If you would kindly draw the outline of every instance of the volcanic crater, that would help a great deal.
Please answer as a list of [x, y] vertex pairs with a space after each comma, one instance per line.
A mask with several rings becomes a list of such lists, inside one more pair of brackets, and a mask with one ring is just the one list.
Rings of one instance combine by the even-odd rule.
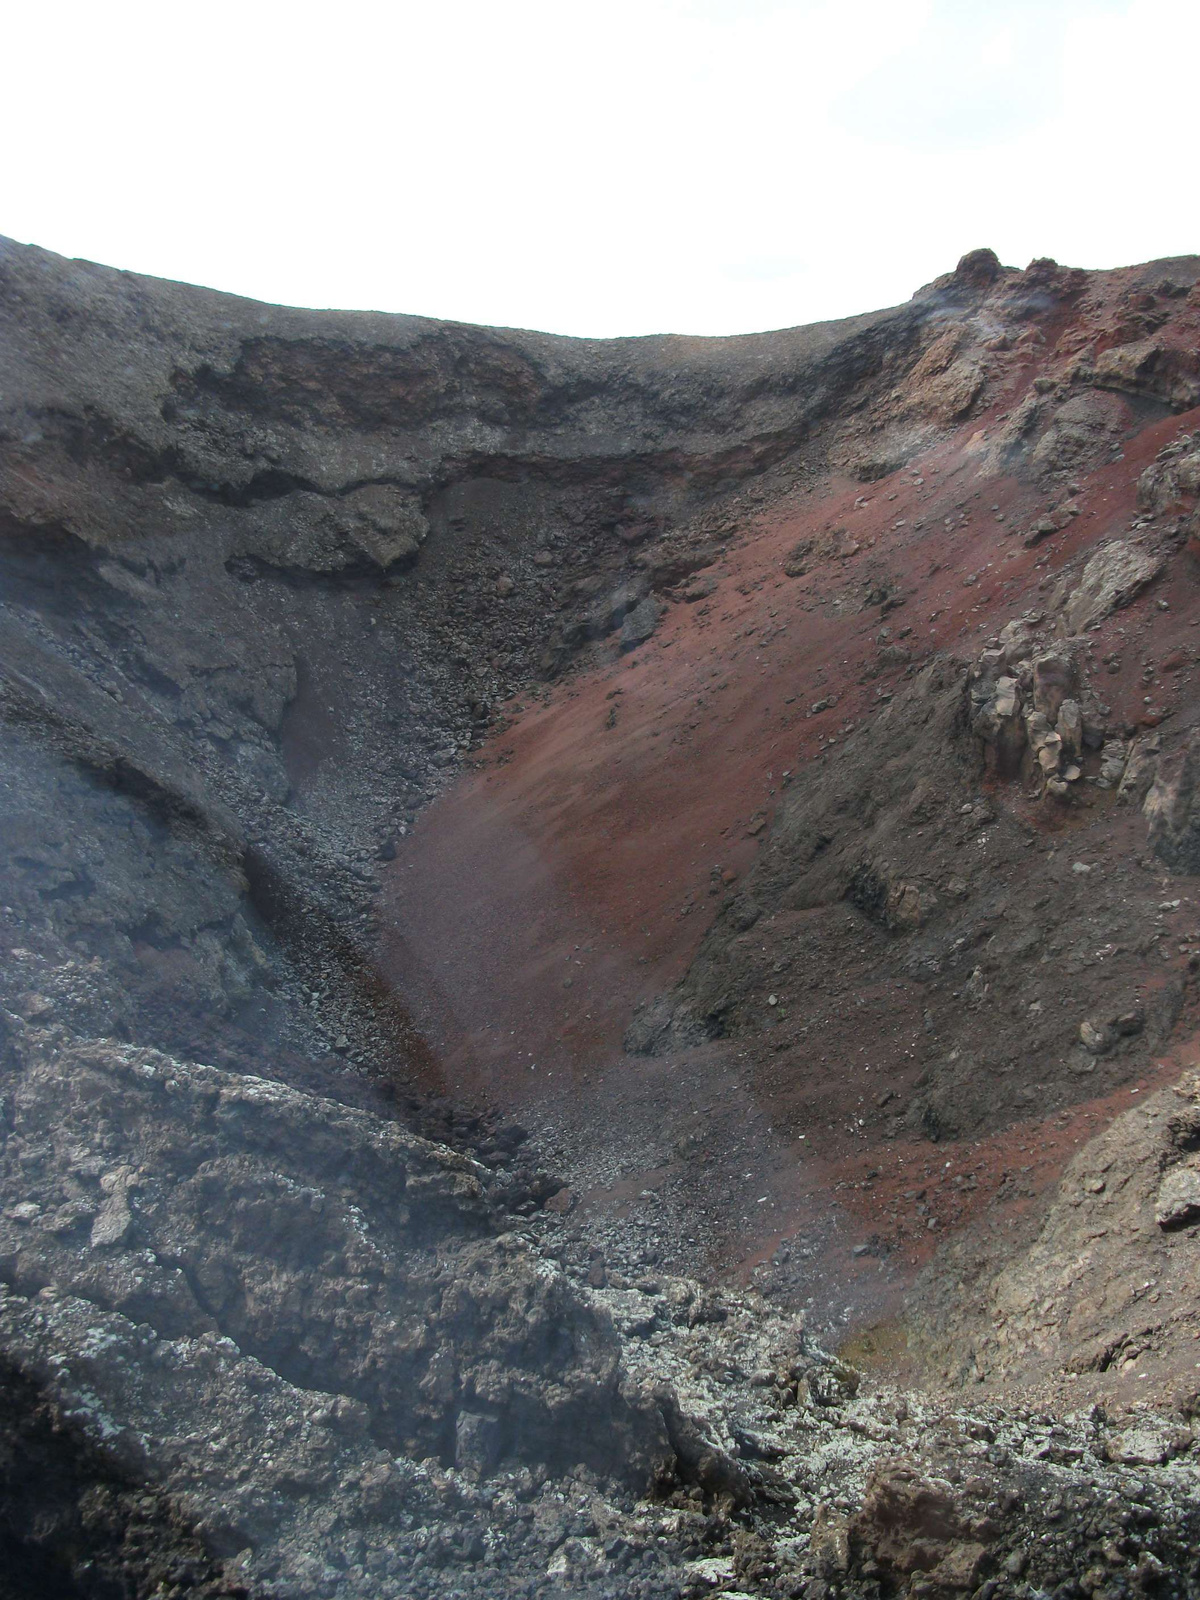
[[731, 338], [575, 339], [398, 316], [282, 309], [0, 243], [0, 817], [0, 1351], [1, 1595], [396, 1597], [1090, 1597], [1200, 1594], [1200, 1254], [1200, 711], [1200, 257], [1097, 272], [973, 251], [903, 306], [830, 324]]

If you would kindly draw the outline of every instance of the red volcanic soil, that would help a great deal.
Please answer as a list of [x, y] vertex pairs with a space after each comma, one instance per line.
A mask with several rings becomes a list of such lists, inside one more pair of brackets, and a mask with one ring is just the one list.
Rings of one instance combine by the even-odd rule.
[[[839, 741], [897, 687], [904, 666], [868, 678], [879, 651], [880, 611], [861, 604], [866, 579], [886, 579], [907, 601], [885, 619], [919, 661], [943, 651], [967, 663], [1010, 618], [1039, 603], [1065, 562], [1130, 525], [1138, 477], [1162, 446], [1200, 423], [1200, 410], [1156, 422], [1126, 439], [1124, 457], [1088, 474], [1075, 501], [1080, 511], [1056, 537], [1028, 548], [1018, 534], [1046, 510], [1046, 495], [1031, 484], [980, 473], [991, 434], [1037, 369], [1020, 360], [989, 411], [875, 485], [834, 478], [757, 503], [749, 496], [726, 507], [739, 530], [712, 573], [719, 585], [707, 600], [673, 603], [653, 640], [623, 659], [603, 645], [583, 671], [551, 689], [516, 697], [470, 769], [427, 810], [388, 873], [383, 964], [424, 1028], [452, 1093], [501, 1104], [577, 1157], [587, 1206], [622, 1216], [667, 1180], [680, 1180], [703, 1212], [705, 1194], [722, 1197], [705, 1239], [727, 1272], [772, 1276], [777, 1245], [817, 1228], [837, 1277], [870, 1282], [861, 1303], [877, 1315], [944, 1236], [982, 1212], [1006, 1230], [1051, 1186], [1078, 1144], [1131, 1102], [1139, 1084], [956, 1146], [899, 1138], [875, 1104], [881, 1086], [902, 1101], [920, 1071], [923, 997], [918, 983], [879, 978], [870, 943], [829, 971], [829, 1029], [799, 1063], [763, 1042], [719, 1041], [665, 1058], [628, 1057], [621, 1041], [635, 1003], [669, 988], [686, 971], [725, 891], [752, 864], [790, 777], [810, 763], [836, 760]], [[1196, 646], [1193, 580], [1176, 561], [1162, 582], [1092, 634], [1098, 658], [1135, 633], [1141, 654], [1157, 660]], [[1133, 671], [1103, 684], [1115, 719], [1151, 723], [1187, 697], [1190, 674], [1164, 675], [1151, 694]], [[1073, 848], [1139, 850], [1136, 821], [1102, 808], [1072, 823]], [[784, 575], [784, 560], [802, 539], [835, 546], [798, 579]], [[602, 1164], [586, 1156], [607, 1147], [628, 1155], [613, 1181], [589, 1181]], [[1033, 806], [1027, 819], [1035, 831], [1061, 825]], [[1163, 1079], [1180, 1065], [1174, 1054], [1155, 1071]], [[854, 1001], [874, 996], [856, 1023]]]

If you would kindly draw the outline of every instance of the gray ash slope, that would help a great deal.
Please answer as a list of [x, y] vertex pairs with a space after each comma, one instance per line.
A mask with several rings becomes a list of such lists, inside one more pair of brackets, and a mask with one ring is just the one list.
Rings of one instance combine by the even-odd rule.
[[15, 1595], [561, 1595], [1031, 1593], [1097, 1570], [1114, 1591], [1194, 1592], [1196, 1466], [1186, 1428], [1147, 1418], [1139, 1433], [1091, 1412], [1065, 1420], [859, 1390], [856, 1377], [760, 1300], [665, 1276], [587, 1290], [568, 1279], [519, 1219], [556, 1189], [513, 1127], [440, 1096], [436, 1061], [374, 965], [374, 871], [518, 685], [566, 672], [578, 656], [637, 645], [657, 626], [663, 591], [710, 564], [729, 528], [723, 500], [747, 480], [785, 483], [828, 464], [830, 419], [870, 411], [952, 325], [971, 321], [996, 274], [980, 256], [905, 307], [848, 322], [734, 340], [575, 341], [389, 317], [279, 310], [6, 245], [0, 248], [0, 461], [3, 1110], [0, 1210], [5, 1590]]

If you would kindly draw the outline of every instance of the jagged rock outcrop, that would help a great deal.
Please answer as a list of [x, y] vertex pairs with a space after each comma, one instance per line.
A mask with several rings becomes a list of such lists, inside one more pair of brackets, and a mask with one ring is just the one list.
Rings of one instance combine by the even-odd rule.
[[[631, 1052], [657, 1054], [724, 1037], [809, 1039], [808, 1013], [825, 1000], [829, 961], [856, 969], [863, 956], [863, 925], [875, 927], [868, 972], [919, 980], [928, 1032], [940, 1037], [909, 1090], [888, 1090], [862, 1117], [897, 1135], [897, 1113], [908, 1099], [906, 1124], [937, 1140], [993, 1125], [1027, 1105], [1035, 1094], [1058, 1105], [1121, 1079], [1169, 1036], [1183, 1006], [1178, 982], [1156, 994], [1149, 1012], [1134, 1005], [1140, 991], [1133, 952], [1117, 950], [1132, 905], [1119, 868], [1098, 893], [1091, 874], [1027, 853], [1036, 835], [981, 794], [979, 786], [988, 777], [1003, 785], [1020, 776], [1047, 805], [1061, 806], [1092, 783], [1119, 789], [1122, 800], [1168, 792], [1154, 777], [1157, 736], [1135, 743], [1117, 763], [1117, 747], [1073, 697], [1080, 679], [1070, 652], [1042, 647], [1026, 621], [1005, 628], [999, 645], [967, 672], [959, 664], [938, 660], [847, 739], [835, 766], [812, 769], [793, 782], [753, 873], [731, 893], [682, 983], [632, 1016], [625, 1044]], [[1070, 1011], [1057, 1022], [1035, 994], [1039, 968], [1055, 961], [1069, 938]], [[1135, 1021], [1109, 1032], [1094, 1033], [1088, 1018], [1108, 1007], [1119, 970], [1124, 1003], [1112, 1015]], [[1041, 890], [1053, 887], [1057, 910], [1052, 932], [1038, 912]], [[1164, 826], [1146, 797], [1150, 841], [1160, 854]], [[1157, 901], [1153, 884], [1139, 893], [1139, 914], [1152, 917]], [[1019, 1037], [1008, 1038], [1000, 1016], [1023, 1016]], [[1086, 952], [1091, 947], [1117, 958], [1106, 969]], [[1190, 797], [1190, 775], [1176, 785]]]
[[377, 1117], [259, 1078], [236, 1076], [107, 1042], [82, 1045], [37, 1030], [12, 1036], [4, 1192], [23, 1192], [0, 1222], [3, 1279], [18, 1293], [34, 1296], [47, 1285], [170, 1338], [223, 1337], [288, 1381], [352, 1401], [366, 1434], [395, 1453], [453, 1461], [464, 1414], [489, 1417], [494, 1458], [543, 1459], [566, 1447], [608, 1472], [634, 1466], [640, 1451], [621, 1432], [636, 1423], [619, 1396], [619, 1348], [610, 1330], [510, 1238], [496, 1239], [479, 1166]]
[[[344, 1523], [322, 1560], [344, 1566], [338, 1545], [364, 1524], [381, 1549], [405, 1486], [395, 1460], [431, 1460], [475, 1474], [533, 1464], [560, 1470], [579, 1464], [642, 1484], [671, 1473], [674, 1457], [658, 1403], [628, 1384], [613, 1323], [511, 1233], [498, 1234], [485, 1193], [486, 1169], [383, 1119], [261, 1078], [233, 1075], [106, 1040], [77, 1044], [54, 1030], [12, 1027], [3, 1089], [8, 1116], [1, 1182], [9, 1198], [0, 1222], [5, 1348], [50, 1389], [63, 1415], [101, 1436], [123, 1471], [145, 1474], [225, 1557], [253, 1549], [256, 1579], [301, 1586], [319, 1523]], [[204, 1449], [188, 1444], [207, 1416]], [[364, 1474], [373, 1485], [365, 1507], [358, 1503]]]
[[[1197, 1081], [1193, 1072], [1122, 1115], [1070, 1163], [1035, 1241], [986, 1285], [984, 1300], [952, 1313], [969, 1345], [973, 1370], [1009, 1383], [1036, 1368], [1070, 1374], [1145, 1370], [1152, 1364], [1184, 1368], [1184, 1381], [1194, 1386], [1195, 1226], [1199, 1218], [1195, 1151], [1200, 1140]], [[1158, 1448], [1162, 1460], [1190, 1448], [1190, 1437], [1165, 1431]]]

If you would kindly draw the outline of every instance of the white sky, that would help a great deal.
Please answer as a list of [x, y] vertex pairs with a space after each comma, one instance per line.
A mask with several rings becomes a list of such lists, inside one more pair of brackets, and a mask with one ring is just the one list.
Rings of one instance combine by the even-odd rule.
[[59, 252], [288, 304], [384, 309], [581, 334], [748, 331], [839, 316], [898, 302], [980, 244], [1020, 267], [1039, 254], [1095, 268], [1199, 250], [1195, 126], [1200, 0], [526, 0], [313, 4], [308, 0], [87, 0], [8, 0], [0, 99], [0, 232]]

